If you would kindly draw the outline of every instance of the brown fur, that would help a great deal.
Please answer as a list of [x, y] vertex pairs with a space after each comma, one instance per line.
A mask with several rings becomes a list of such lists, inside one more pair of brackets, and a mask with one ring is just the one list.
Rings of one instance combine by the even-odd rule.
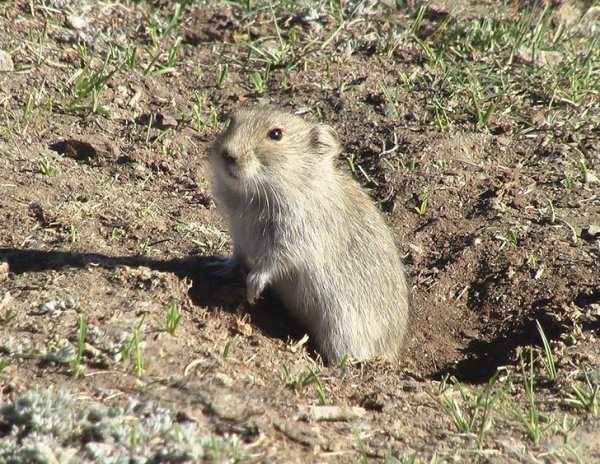
[[[236, 111], [232, 116], [230, 125], [209, 150], [214, 173], [214, 191], [217, 201], [228, 217], [235, 252], [228, 268], [243, 265], [247, 270], [247, 299], [252, 304], [267, 286], [272, 287], [288, 310], [304, 325], [320, 353], [329, 361], [337, 362], [347, 355], [360, 360], [380, 356], [395, 358], [400, 350], [406, 333], [410, 310], [407, 278], [391, 233], [373, 202], [354, 179], [335, 168], [334, 159], [339, 153], [340, 147], [333, 130], [323, 125], [310, 123], [297, 116], [269, 107], [260, 106]], [[281, 129], [281, 140], [273, 140], [269, 135], [273, 129]]]

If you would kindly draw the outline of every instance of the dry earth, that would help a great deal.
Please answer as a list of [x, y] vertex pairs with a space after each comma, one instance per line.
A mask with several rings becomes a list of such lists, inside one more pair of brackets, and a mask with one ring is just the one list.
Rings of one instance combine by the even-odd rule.
[[[14, 63], [0, 73], [0, 401], [7, 406], [35, 386], [71, 391], [79, 408], [98, 403], [120, 407], [136, 401], [159, 404], [209, 436], [238, 440], [235, 450], [206, 445], [203, 460], [258, 462], [600, 462], [599, 404], [600, 350], [597, 340], [600, 322], [600, 31], [597, 7], [588, 2], [547, 4], [547, 11], [525, 2], [441, 2], [421, 8], [414, 3], [334, 2], [270, 6], [266, 3], [103, 3], [55, 0], [0, 2], [0, 46]], [[211, 197], [206, 150], [232, 108], [256, 102], [272, 102], [335, 126], [345, 150], [338, 164], [355, 175], [385, 213], [410, 272], [416, 313], [403, 361], [325, 366], [302, 340], [303, 333], [272, 297], [251, 308], [232, 297], [231, 285], [212, 279], [204, 269], [207, 257], [229, 253], [228, 233]], [[0, 419], [0, 462], [19, 462], [18, 452], [9, 450], [9, 437], [16, 432], [5, 409]], [[320, 405], [341, 406], [351, 417], [330, 421], [317, 420], [307, 408]], [[157, 457], [158, 446], [144, 450], [130, 439], [131, 462], [174, 462]], [[557, 379], [549, 378], [537, 320], [542, 326], [556, 358]], [[75, 440], [63, 441], [85, 460], [84, 446], [95, 438]], [[576, 387], [590, 392], [588, 404], [577, 395]], [[471, 425], [457, 424], [457, 406]], [[523, 20], [523, 38], [510, 28]], [[169, 311], [175, 335], [166, 330]], [[85, 343], [78, 340], [86, 323]]]

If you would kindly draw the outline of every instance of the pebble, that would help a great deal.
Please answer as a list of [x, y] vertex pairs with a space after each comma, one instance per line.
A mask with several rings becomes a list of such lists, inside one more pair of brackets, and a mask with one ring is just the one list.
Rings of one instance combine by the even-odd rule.
[[2, 50], [0, 50], [0, 72], [10, 72], [14, 71], [14, 64], [12, 58], [10, 54]]

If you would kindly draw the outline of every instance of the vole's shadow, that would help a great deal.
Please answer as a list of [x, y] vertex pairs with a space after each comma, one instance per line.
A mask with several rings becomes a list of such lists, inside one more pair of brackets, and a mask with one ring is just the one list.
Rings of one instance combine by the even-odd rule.
[[83, 268], [89, 265], [95, 265], [110, 269], [121, 266], [136, 267], [147, 267], [154, 270], [173, 273], [180, 278], [188, 278], [193, 283], [189, 290], [189, 295], [194, 304], [211, 309], [220, 308], [230, 312], [241, 310], [250, 314], [252, 323], [268, 336], [285, 340], [290, 337], [297, 338], [302, 336], [303, 330], [287, 313], [271, 292], [266, 292], [264, 298], [255, 306], [248, 306], [244, 300], [244, 289], [245, 285], [241, 276], [237, 279], [225, 279], [215, 276], [213, 271], [216, 258], [211, 256], [196, 256], [166, 260], [161, 260], [140, 256], [108, 256], [100, 254], [8, 248], [0, 248], [0, 262], [7, 262], [11, 273], [18, 274], [41, 272], [48, 270], [60, 270], [66, 268]]

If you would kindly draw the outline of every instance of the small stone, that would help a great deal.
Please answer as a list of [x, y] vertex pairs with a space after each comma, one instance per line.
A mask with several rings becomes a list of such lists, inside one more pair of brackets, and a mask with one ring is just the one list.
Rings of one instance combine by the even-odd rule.
[[583, 238], [593, 239], [600, 238], [600, 225], [594, 224], [590, 224], [587, 229], [582, 230], [583, 234]]
[[301, 409], [301, 416], [309, 420], [320, 421], [348, 421], [361, 418], [366, 414], [366, 410], [361, 407], [337, 406], [308, 406]]
[[150, 126], [162, 130], [177, 127], [177, 120], [172, 116], [167, 114], [159, 113], [145, 113], [136, 118], [136, 123], [140, 125], [146, 126]]
[[85, 161], [99, 157], [112, 159], [117, 157], [119, 150], [117, 146], [111, 141], [100, 136], [93, 135], [80, 136], [77, 135], [53, 142], [48, 145], [50, 149], [64, 155], [81, 161]]
[[538, 51], [538, 62], [543, 66], [554, 66], [560, 64], [563, 60], [563, 53], [556, 51]]
[[600, 183], [600, 178], [593, 172], [589, 170], [588, 169], [585, 173], [585, 179], [584, 177], [585, 183]]
[[12, 58], [10, 54], [2, 50], [0, 50], [0, 72], [10, 72], [14, 71], [14, 64]]
[[227, 387], [231, 387], [233, 384], [233, 379], [225, 374], [223, 373], [217, 372], [214, 377], [217, 382], [218, 383], [222, 386]]
[[559, 64], [563, 59], [563, 55], [561, 52], [553, 51], [536, 50], [534, 54], [533, 49], [526, 47], [521, 47], [516, 54], [516, 59], [522, 63], [529, 64], [533, 64], [535, 63], [541, 66], [553, 66]]
[[533, 125], [539, 128], [544, 127], [547, 123], [545, 115], [543, 111], [538, 111], [533, 114], [531, 118], [531, 121]]
[[150, 171], [147, 167], [142, 164], [135, 162], [137, 163], [133, 163], [133, 171], [135, 176], [141, 179], [145, 178], [151, 175]]
[[581, 11], [577, 8], [570, 2], [561, 2], [559, 6], [553, 12], [553, 16], [556, 22], [561, 23], [567, 26], [571, 26], [578, 22], [581, 16]]
[[[588, 372], [587, 379], [588, 377], [589, 381], [596, 385], [600, 383], [600, 369], [592, 369], [592, 370]], [[586, 380], [584, 375], [583, 377], [584, 378], [580, 380]]]
[[285, 435], [291, 440], [302, 445], [313, 448], [316, 446], [324, 444], [324, 440], [317, 431], [306, 425], [293, 421], [288, 421], [282, 423], [276, 422], [273, 424], [275, 429], [276, 429]]
[[162, 116], [161, 114], [162, 118], [157, 118], [158, 120], [157, 121], [160, 125], [159, 129], [173, 128], [177, 127], [178, 122], [177, 121], [173, 116], [166, 114]]
[[33, 315], [47, 315], [45, 314], [55, 315], [67, 310], [76, 309], [79, 305], [76, 299], [70, 298], [66, 300], [59, 300], [49, 301], [42, 304], [36, 309], [30, 312]]
[[0, 262], [0, 283], [8, 278], [9, 271], [9, 269], [10, 271], [8, 262]]
[[11, 294], [9, 293], [11, 292], [6, 292], [0, 301], [0, 311], [3, 311], [9, 304], [13, 299]]
[[87, 20], [79, 16], [73, 15], [68, 15], [66, 18], [65, 22], [67, 26], [68, 27], [75, 30], [80, 30], [84, 29], [88, 27], [88, 23]]
[[63, 365], [71, 363], [75, 359], [76, 349], [74, 345], [67, 341], [61, 348], [56, 351], [49, 352], [42, 356], [42, 360], [43, 359], [48, 362], [52, 362]]
[[408, 246], [417, 256], [421, 256], [424, 255], [425, 252], [422, 247], [419, 246], [411, 243], [409, 243]]
[[394, 119], [398, 118], [398, 112], [394, 104], [388, 103], [383, 108], [383, 110], [384, 116], [390, 119]]
[[373, 392], [366, 395], [362, 398], [360, 405], [367, 410], [370, 410], [379, 412], [383, 411], [385, 405], [385, 401], [382, 394], [378, 392]]
[[247, 418], [249, 411], [244, 401], [236, 395], [226, 392], [217, 392], [207, 401], [207, 405], [210, 411], [221, 419], [229, 421], [241, 421]]
[[591, 35], [595, 34], [600, 32], [600, 6], [594, 6], [589, 8], [578, 23], [577, 27], [582, 30]]
[[495, 139], [496, 143], [500, 146], [507, 146], [511, 144], [511, 140], [509, 137], [503, 136], [499, 136], [495, 137]]

